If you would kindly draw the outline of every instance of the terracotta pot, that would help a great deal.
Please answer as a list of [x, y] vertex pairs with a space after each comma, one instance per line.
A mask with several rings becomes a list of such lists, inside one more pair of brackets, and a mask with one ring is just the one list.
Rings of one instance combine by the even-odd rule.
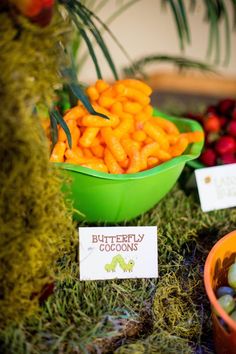
[[207, 294], [212, 306], [220, 316], [219, 318], [213, 311], [212, 316], [215, 348], [217, 354], [236, 354], [236, 322], [230, 318], [230, 317], [222, 308], [219, 304], [214, 291], [221, 286], [227, 285], [227, 275], [230, 265], [235, 262], [236, 256], [236, 230], [225, 236], [217, 242], [208, 255], [204, 269], [204, 283]]

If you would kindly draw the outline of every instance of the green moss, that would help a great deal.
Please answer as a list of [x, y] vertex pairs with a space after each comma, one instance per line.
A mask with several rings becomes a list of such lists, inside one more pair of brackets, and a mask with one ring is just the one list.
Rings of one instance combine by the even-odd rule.
[[156, 332], [145, 340], [141, 341], [137, 341], [136, 343], [123, 346], [114, 352], [117, 354], [143, 354], [147, 353], [164, 354], [175, 354], [179, 353], [184, 354], [193, 354], [194, 352], [190, 346], [187, 340], [170, 334], [166, 331], [156, 330]]
[[43, 136], [38, 120], [33, 114], [34, 105], [41, 100], [50, 104], [53, 96], [55, 85], [60, 83], [57, 71], [60, 65], [56, 52], [58, 41], [67, 39], [63, 31], [67, 31], [67, 27], [61, 25], [62, 21], [57, 14], [53, 24], [48, 29], [40, 30], [22, 20], [20, 26], [15, 24], [11, 18], [5, 13], [0, 13], [0, 96], [1, 106], [0, 129], [0, 159], [1, 163], [0, 174], [0, 313], [0, 328], [11, 322], [16, 323], [38, 310], [38, 300], [45, 285], [54, 281], [56, 270], [56, 260], [70, 250], [74, 234], [71, 213], [60, 190], [61, 186], [61, 178], [57, 170], [53, 168], [49, 162], [48, 146]]

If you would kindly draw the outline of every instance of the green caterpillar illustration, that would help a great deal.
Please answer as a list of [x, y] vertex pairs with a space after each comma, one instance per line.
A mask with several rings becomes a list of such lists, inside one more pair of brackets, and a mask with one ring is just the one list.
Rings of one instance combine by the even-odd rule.
[[117, 266], [119, 263], [120, 268], [125, 272], [130, 271], [128, 272], [132, 272], [135, 264], [134, 260], [130, 260], [128, 261], [130, 262], [126, 263], [122, 255], [119, 254], [115, 256], [112, 259], [111, 263], [107, 263], [104, 267], [107, 272], [115, 272]]

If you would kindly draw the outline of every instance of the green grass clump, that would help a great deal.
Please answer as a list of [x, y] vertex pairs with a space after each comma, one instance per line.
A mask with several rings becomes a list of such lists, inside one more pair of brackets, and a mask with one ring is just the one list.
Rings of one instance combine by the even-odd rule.
[[8, 328], [1, 336], [2, 348], [7, 348], [9, 353], [99, 353], [107, 353], [111, 352], [124, 353], [197, 353], [201, 351], [208, 353], [213, 353], [210, 313], [210, 306], [203, 285], [203, 268], [208, 251], [219, 238], [236, 228], [236, 209], [231, 209], [205, 213], [201, 212], [198, 201], [194, 195], [188, 196], [179, 188], [175, 188], [153, 209], [132, 221], [121, 225], [158, 225], [159, 259], [159, 279], [141, 279], [79, 282], [79, 272], [78, 259], [68, 256], [60, 262], [58, 272], [67, 270], [67, 276], [57, 282], [56, 290], [43, 306], [40, 316], [30, 318], [20, 326]]

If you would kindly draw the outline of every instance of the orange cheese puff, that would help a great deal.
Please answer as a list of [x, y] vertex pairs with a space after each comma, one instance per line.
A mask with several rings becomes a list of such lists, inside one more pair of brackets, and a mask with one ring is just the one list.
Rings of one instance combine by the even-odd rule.
[[192, 143], [199, 142], [203, 141], [204, 137], [204, 133], [201, 131], [193, 131], [195, 132], [190, 132], [182, 133], [181, 135], [182, 137], [186, 137], [187, 138], [189, 143]]
[[124, 84], [124, 85], [135, 89], [140, 91], [149, 97], [152, 92], [152, 90], [148, 85], [141, 81], [134, 79], [126, 79], [118, 81]]
[[103, 92], [104, 91], [109, 88], [110, 85], [106, 82], [103, 80], [97, 80], [95, 84], [95, 87], [99, 94]]
[[91, 148], [84, 148], [82, 149], [84, 157], [87, 159], [94, 158], [94, 156], [91, 150], [89, 149]]
[[99, 97], [99, 93], [95, 86], [89, 86], [86, 90], [87, 95], [88, 95], [91, 100], [96, 101]]
[[124, 94], [125, 97], [127, 97], [133, 101], [135, 101], [139, 103], [143, 106], [145, 106], [149, 104], [150, 103], [150, 99], [149, 97], [138, 90], [137, 90], [134, 88], [126, 87], [126, 88], [123, 94]]
[[121, 96], [125, 95], [126, 87], [122, 84], [118, 82], [117, 81], [113, 87], [114, 91], [114, 96]]
[[98, 133], [97, 136], [94, 138], [92, 143], [91, 146], [92, 147], [100, 145], [100, 139]]
[[175, 124], [168, 120], [160, 117], [152, 117], [150, 120], [151, 123], [155, 125], [157, 125], [163, 129], [167, 134], [174, 134], [179, 135], [179, 131]]
[[153, 107], [150, 105], [149, 105], [145, 107], [144, 108], [143, 110], [145, 114], [151, 117], [153, 116]]
[[119, 140], [113, 133], [111, 128], [101, 128], [101, 132], [105, 142], [107, 146], [110, 150], [113, 155], [118, 162], [125, 160], [127, 157], [127, 155]]
[[99, 145], [91, 146], [90, 148], [94, 156], [99, 158], [103, 158], [104, 154], [104, 147], [102, 145], [98, 144]]
[[124, 172], [123, 170], [118, 163], [114, 157], [111, 152], [108, 148], [105, 148], [104, 157], [104, 161], [108, 169], [108, 173], [109, 172], [113, 174], [122, 174]]
[[81, 147], [77, 146], [73, 149], [73, 150], [78, 157], [83, 157], [83, 152]]
[[77, 119], [82, 117], [86, 112], [87, 111], [83, 108], [85, 107], [80, 106], [76, 106], [72, 108], [68, 111], [67, 112], [64, 116], [64, 120], [66, 121], [71, 120], [77, 120]]
[[147, 136], [145, 132], [141, 130], [137, 130], [139, 131], [136, 131], [132, 133], [132, 137], [135, 141], [140, 142], [146, 141], [145, 140]]
[[111, 126], [115, 126], [119, 124], [119, 119], [117, 115], [113, 115], [109, 114], [109, 119], [106, 119], [99, 116], [91, 115], [86, 115], [81, 119], [81, 123], [79, 123], [83, 126], [92, 127], [102, 127]]
[[148, 135], [153, 139], [159, 143], [161, 148], [165, 150], [168, 150], [169, 146], [169, 143], [166, 135], [163, 129], [157, 126], [152, 125], [150, 122], [146, 122], [144, 125], [143, 129], [147, 135]]
[[157, 157], [153, 157], [151, 156], [147, 158], [147, 168], [152, 168], [158, 165], [159, 163], [159, 159]]
[[[102, 134], [101, 133], [101, 128], [99, 132], [100, 133], [98, 133], [96, 138], [95, 137], [94, 144], [96, 144], [97, 140], [95, 140], [98, 139], [100, 144], [104, 146], [105, 146], [105, 141]], [[92, 145], [93, 147], [93, 144]]]
[[130, 159], [130, 164], [127, 170], [126, 171], [127, 174], [132, 173], [136, 173], [140, 171], [141, 170], [141, 166], [140, 151], [138, 150], [134, 150], [131, 158]]
[[154, 142], [154, 141], [151, 137], [147, 136], [144, 142], [145, 145], [149, 144]]
[[128, 113], [135, 114], [139, 113], [142, 109], [143, 108], [141, 104], [137, 102], [124, 102], [123, 105], [123, 110]]
[[150, 119], [150, 116], [143, 111], [142, 111], [137, 114], [135, 114], [134, 119], [135, 119], [137, 123], [136, 122], [137, 129], [142, 129], [143, 127], [144, 122], [145, 122]]
[[84, 147], [88, 147], [92, 145], [94, 139], [99, 131], [99, 128], [95, 127], [87, 127], [84, 132], [79, 141], [79, 144]]
[[122, 139], [121, 142], [126, 152], [130, 158], [130, 163], [128, 168], [126, 171], [126, 173], [135, 173], [140, 171], [141, 169], [141, 159], [140, 152], [135, 143], [135, 142], [130, 139]]
[[[66, 135], [64, 131], [60, 125], [58, 133], [58, 140], [61, 141], [65, 142], [67, 139]], [[68, 120], [67, 123], [67, 125], [70, 131], [70, 132], [72, 136], [72, 133], [76, 126], [76, 121], [74, 120]]]
[[85, 162], [85, 158], [77, 155], [75, 151], [71, 149], [67, 149], [65, 153], [65, 156], [67, 160], [74, 161], [74, 163], [79, 164], [83, 163]]
[[123, 120], [122, 120], [118, 127], [114, 129], [113, 133], [116, 137], [120, 139], [122, 137], [131, 130], [133, 130], [133, 119], [127, 118]]
[[188, 145], [188, 139], [185, 137], [180, 136], [178, 142], [174, 145], [170, 147], [169, 151], [172, 157], [175, 157], [180, 155], [184, 152]]
[[[122, 103], [122, 105], [125, 103], [129, 102], [128, 98], [127, 98], [123, 96], [118, 96], [120, 97], [116, 97], [116, 101]], [[123, 110], [123, 105], [122, 108]]]
[[[71, 135], [72, 145], [72, 149], [74, 149], [78, 144], [80, 136], [80, 130], [77, 126], [72, 130]], [[67, 147], [69, 146], [67, 141], [66, 140]]]
[[115, 100], [115, 99], [111, 97], [104, 94], [103, 94], [99, 97], [98, 102], [98, 103], [101, 107], [108, 108], [109, 108], [114, 104]]
[[104, 163], [100, 162], [86, 162], [88, 163], [81, 164], [81, 166], [86, 167], [91, 169], [96, 170], [100, 172], [104, 172], [107, 173], [108, 171], [107, 167]]
[[51, 162], [63, 162], [64, 160], [64, 155], [66, 148], [66, 144], [63, 142], [57, 142], [53, 149], [50, 159]]
[[113, 86], [111, 86], [103, 92], [101, 96], [105, 96], [109, 97], [116, 98], [119, 96], [123, 96], [126, 89], [124, 85], [120, 83], [116, 82]]
[[178, 135], [176, 134], [167, 134], [167, 138], [170, 144], [171, 145], [172, 145], [176, 144], [179, 138], [179, 133]]
[[124, 160], [119, 162], [119, 164], [123, 169], [127, 169], [130, 162], [130, 159], [128, 157]]
[[142, 148], [140, 153], [141, 161], [141, 169], [143, 170], [147, 169], [148, 165], [147, 164], [147, 160], [149, 156], [155, 156], [155, 158], [157, 153], [160, 149], [160, 145], [156, 142], [154, 142], [147, 145]]
[[123, 107], [121, 103], [122, 102], [115, 101], [110, 108], [111, 113], [112, 113], [119, 116], [121, 113], [122, 111], [123, 113]]
[[157, 157], [158, 157], [159, 160], [163, 162], [170, 160], [172, 157], [170, 153], [166, 151], [160, 149], [153, 155]]

